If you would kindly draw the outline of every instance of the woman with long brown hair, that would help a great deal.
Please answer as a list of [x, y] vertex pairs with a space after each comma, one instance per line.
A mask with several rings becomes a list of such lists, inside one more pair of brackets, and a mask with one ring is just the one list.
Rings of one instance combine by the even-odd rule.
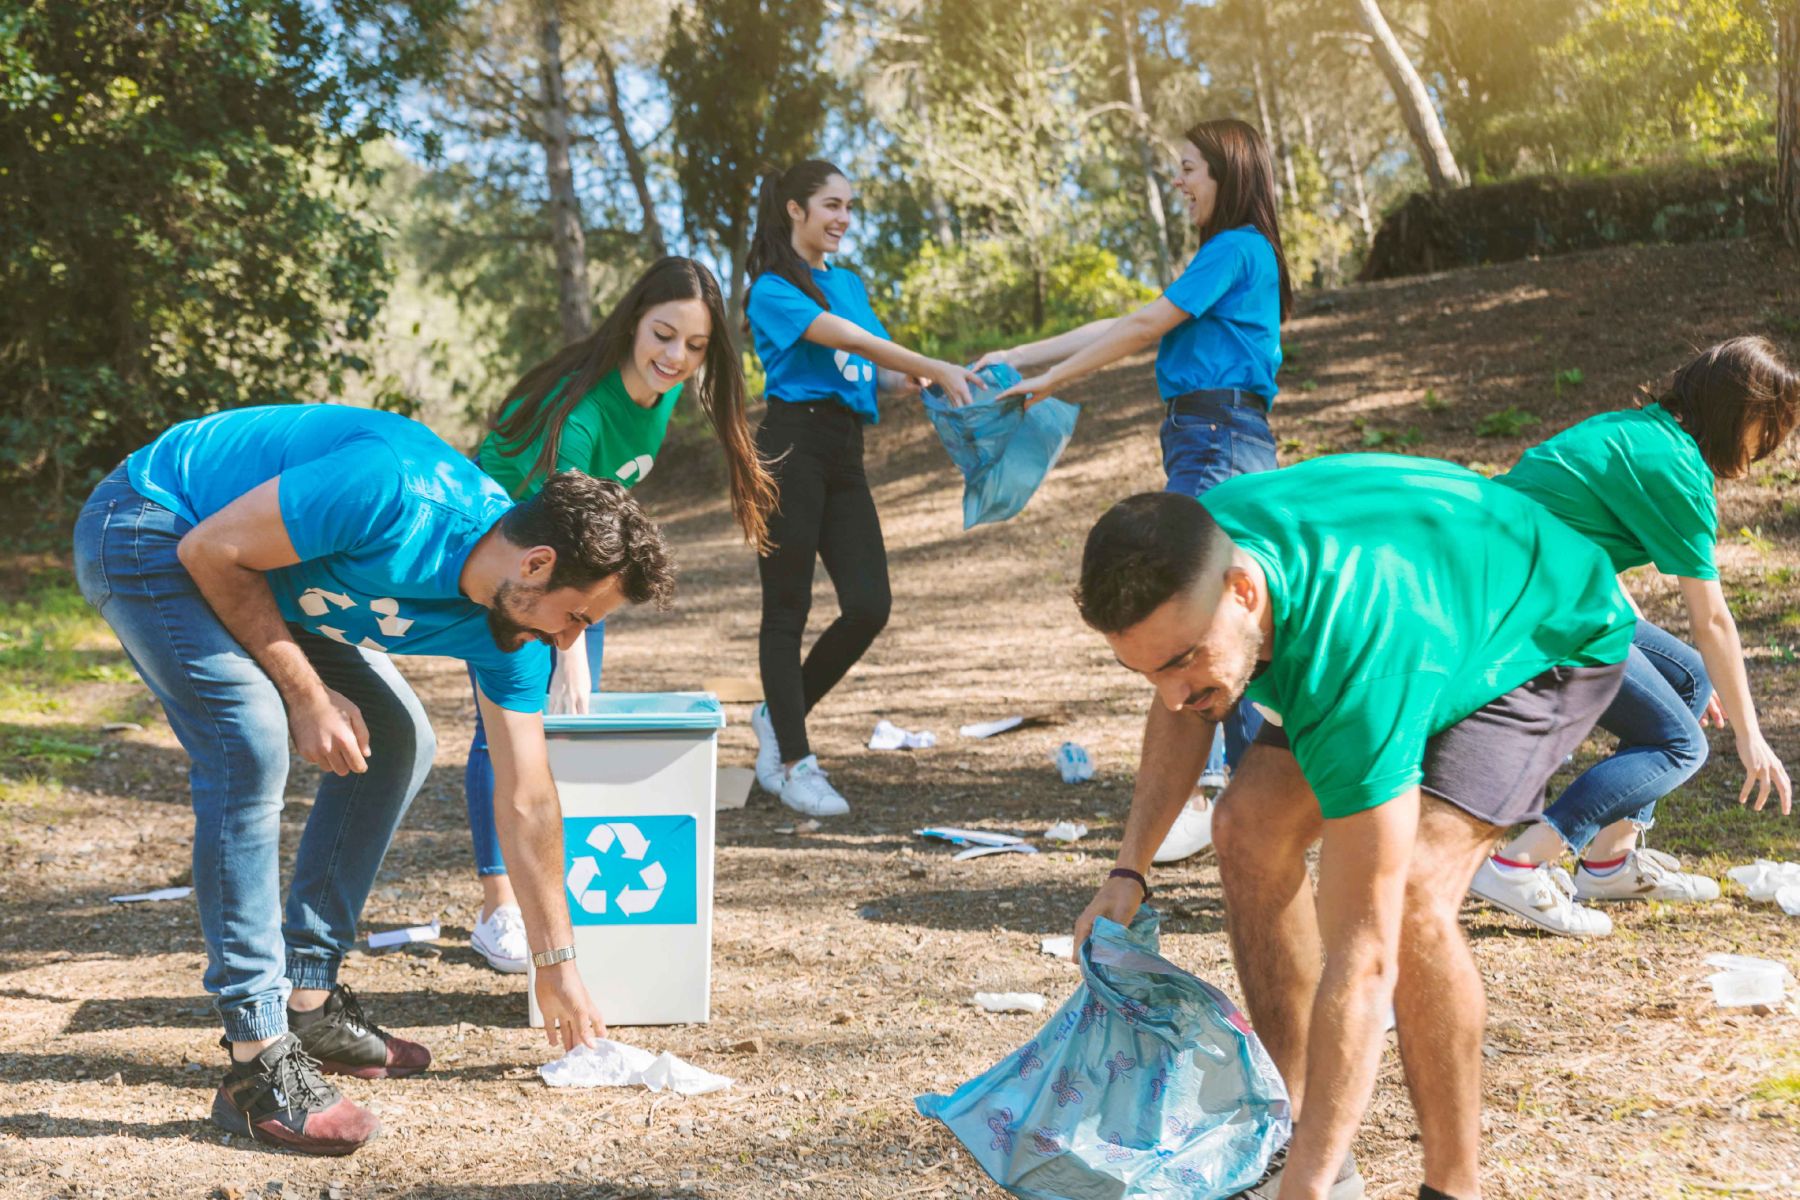
[[[1185, 132], [1175, 184], [1186, 198], [1187, 215], [1198, 231], [1200, 245], [1186, 269], [1157, 299], [1125, 317], [1098, 320], [1064, 334], [985, 355], [975, 366], [1003, 361], [1030, 375], [1005, 393], [1045, 397], [1110, 364], [1157, 343], [1156, 377], [1163, 410], [1160, 434], [1168, 490], [1198, 496], [1235, 475], [1277, 468], [1275, 447], [1268, 421], [1281, 356], [1279, 327], [1291, 307], [1291, 286], [1279, 231], [1272, 159], [1263, 137], [1243, 120], [1218, 119], [1200, 122]], [[1199, 784], [1219, 788], [1262, 722], [1246, 705], [1217, 727], [1205, 765], [1196, 764]], [[1187, 857], [1210, 845], [1210, 811], [1197, 793], [1178, 819], [1154, 859], [1161, 864]]]
[[[770, 547], [768, 522], [776, 501], [775, 481], [758, 453], [745, 417], [745, 388], [719, 285], [709, 269], [691, 258], [670, 256], [655, 262], [630, 288], [589, 338], [569, 345], [525, 374], [495, 411], [477, 456], [480, 466], [518, 501], [531, 497], [555, 471], [574, 470], [630, 488], [651, 473], [679, 396], [690, 390], [709, 422], [726, 457], [732, 508], [747, 541], [761, 553]], [[493, 816], [494, 775], [479, 714], [465, 772], [466, 799], [484, 902], [471, 937], [475, 948], [499, 971], [524, 972], [527, 956], [522, 923], [503, 861]], [[604, 624], [594, 624], [568, 651], [560, 652], [549, 685], [551, 711], [582, 712], [600, 677]]]

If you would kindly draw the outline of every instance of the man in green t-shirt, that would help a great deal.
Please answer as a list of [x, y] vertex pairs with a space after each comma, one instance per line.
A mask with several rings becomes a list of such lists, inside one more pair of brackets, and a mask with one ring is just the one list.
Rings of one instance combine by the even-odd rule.
[[[1458, 925], [1458, 910], [1476, 867], [1503, 829], [1538, 812], [1551, 773], [1584, 738], [1617, 689], [1634, 622], [1604, 553], [1528, 499], [1453, 464], [1418, 458], [1353, 454], [1231, 480], [1196, 501], [1163, 493], [1134, 496], [1111, 509], [1089, 533], [1076, 600], [1086, 622], [1105, 635], [1120, 663], [1153, 682], [1160, 700], [1146, 733], [1136, 790], [1115, 869], [1077, 924], [1078, 945], [1098, 915], [1126, 922], [1147, 894], [1150, 857], [1193, 789], [1216, 725], [1243, 696], [1269, 718], [1219, 802], [1213, 826], [1233, 953], [1254, 1026], [1283, 1072], [1298, 1118], [1282, 1173], [1251, 1195], [1360, 1195], [1347, 1153], [1372, 1089], [1390, 996], [1424, 1148], [1425, 1198], [1477, 1196], [1481, 1044], [1485, 1007], [1480, 978]], [[1322, 839], [1316, 897], [1305, 867], [1308, 846]]]

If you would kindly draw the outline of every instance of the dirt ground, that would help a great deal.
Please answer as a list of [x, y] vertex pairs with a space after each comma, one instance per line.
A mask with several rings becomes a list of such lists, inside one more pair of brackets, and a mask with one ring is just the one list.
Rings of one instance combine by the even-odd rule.
[[[1040, 937], [1067, 932], [1109, 865], [1127, 808], [1146, 691], [1078, 621], [1068, 597], [1084, 532], [1112, 500], [1162, 483], [1148, 357], [1104, 373], [1068, 394], [1086, 408], [1066, 458], [1024, 514], [997, 528], [960, 531], [959, 482], [916, 409], [896, 411], [868, 438], [894, 576], [894, 619], [867, 659], [814, 715], [814, 743], [854, 811], [810, 834], [763, 794], [719, 820], [712, 1024], [619, 1032], [738, 1079], [731, 1091], [691, 1100], [634, 1091], [550, 1092], [532, 1072], [550, 1053], [525, 1025], [523, 979], [491, 973], [466, 945], [477, 897], [460, 786], [471, 715], [462, 669], [446, 660], [402, 660], [438, 723], [439, 761], [394, 845], [365, 916], [368, 930], [443, 917], [440, 945], [350, 960], [343, 971], [377, 1019], [433, 1046], [438, 1063], [426, 1077], [347, 1087], [382, 1114], [384, 1137], [349, 1160], [317, 1162], [228, 1141], [205, 1120], [223, 1057], [200, 980], [203, 951], [192, 902], [110, 906], [107, 894], [184, 880], [190, 831], [180, 748], [101, 628], [72, 650], [92, 669], [35, 700], [24, 669], [0, 683], [10, 757], [0, 772], [0, 1196], [302, 1197], [801, 1197], [1000, 1196], [942, 1128], [914, 1114], [913, 1095], [951, 1089], [1028, 1039], [1042, 1018], [985, 1015], [968, 1004], [974, 990], [1040, 990], [1058, 1005], [1078, 978], [1073, 967], [1038, 954]], [[1730, 890], [1717, 904], [1616, 909], [1617, 935], [1595, 945], [1550, 938], [1475, 904], [1465, 914], [1491, 1003], [1486, 1082], [1486, 1194], [1501, 1197], [1800, 1196], [1800, 1013], [1714, 1009], [1701, 959], [1712, 950], [1764, 954], [1800, 968], [1800, 921]], [[1697, 345], [1750, 330], [1800, 351], [1800, 258], [1765, 243], [1601, 251], [1305, 296], [1290, 326], [1274, 425], [1284, 461], [1375, 445], [1502, 468], [1530, 443], [1663, 377]], [[640, 492], [680, 549], [683, 595], [671, 614], [629, 614], [608, 626], [607, 688], [690, 689], [713, 675], [755, 676], [755, 562], [734, 536], [711, 452], [692, 442], [669, 451]], [[1772, 743], [1800, 767], [1800, 454], [1787, 454], [1723, 493], [1723, 566]], [[1740, 771], [1728, 736], [1716, 735], [1714, 761], [1670, 803], [1651, 841], [1716, 874], [1758, 855], [1800, 859], [1800, 821], [1735, 808]], [[1167, 955], [1234, 992], [1216, 868], [1200, 860], [1159, 872]], [[1420, 1178], [1414, 1124], [1391, 1049], [1356, 1150], [1374, 1200], [1413, 1196]], [[1093, 827], [1075, 850], [957, 862], [911, 832], [930, 821], [1037, 834], [1062, 817]], [[861, 746], [879, 716], [939, 735], [933, 751], [877, 754]], [[961, 723], [1011, 712], [1045, 714], [1054, 724], [979, 742], [956, 736]], [[1094, 784], [1062, 785], [1049, 758], [1064, 738], [1087, 745], [1101, 770]], [[1651, 616], [1686, 627], [1669, 581], [1642, 574], [1633, 584]], [[62, 570], [41, 560], [11, 562], [0, 595], [15, 602]], [[731, 705], [721, 761], [749, 765], [748, 707]], [[1478, 437], [1481, 420], [1508, 408], [1536, 416], [1512, 437]], [[312, 779], [297, 771], [286, 812], [290, 845], [306, 818]], [[821, 571], [812, 628], [833, 610]], [[124, 719], [145, 728], [102, 735], [100, 723]], [[757, 1036], [760, 1054], [728, 1050]]]

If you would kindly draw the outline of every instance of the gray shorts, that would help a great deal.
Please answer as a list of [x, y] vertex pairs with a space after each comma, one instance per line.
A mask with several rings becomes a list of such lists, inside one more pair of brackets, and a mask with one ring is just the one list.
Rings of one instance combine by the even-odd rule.
[[[1489, 703], [1427, 741], [1421, 789], [1461, 809], [1480, 820], [1502, 828], [1532, 819], [1543, 810], [1546, 787], [1557, 769], [1576, 750], [1610, 704], [1623, 679], [1624, 663], [1602, 666], [1552, 668]], [[1286, 730], [1267, 721], [1254, 739], [1255, 744], [1289, 749]]]

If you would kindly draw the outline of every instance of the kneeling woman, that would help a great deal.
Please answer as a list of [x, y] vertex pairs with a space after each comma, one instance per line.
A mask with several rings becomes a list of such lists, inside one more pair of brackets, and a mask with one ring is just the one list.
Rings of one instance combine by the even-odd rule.
[[[663, 443], [674, 407], [689, 382], [725, 453], [733, 512], [748, 541], [762, 551], [768, 547], [768, 519], [775, 502], [775, 483], [756, 453], [744, 411], [744, 385], [717, 281], [704, 265], [685, 257], [667, 257], [650, 266], [588, 339], [568, 346], [527, 373], [496, 412], [478, 454], [479, 465], [518, 501], [535, 495], [552, 472], [574, 470], [632, 487], [650, 473]], [[494, 775], [479, 714], [465, 773], [465, 791], [477, 866], [485, 899], [471, 938], [474, 946], [498, 971], [524, 972], [527, 956], [523, 925], [502, 857], [493, 817]], [[599, 685], [604, 626], [596, 623], [567, 651], [559, 653], [551, 685], [551, 711], [586, 712], [588, 693]]]
[[[1638, 833], [1651, 827], [1657, 802], [1697, 772], [1708, 754], [1702, 718], [1729, 719], [1746, 776], [1739, 803], [1755, 792], [1759, 810], [1773, 790], [1785, 814], [1792, 804], [1789, 775], [1760, 731], [1737, 630], [1721, 588], [1714, 556], [1718, 525], [1715, 479], [1741, 477], [1752, 464], [1774, 453], [1800, 420], [1800, 376], [1764, 338], [1742, 337], [1714, 346], [1679, 370], [1668, 393], [1644, 408], [1593, 416], [1528, 451], [1500, 482], [1532, 496], [1568, 525], [1600, 544], [1620, 572], [1649, 563], [1678, 581], [1698, 651], [1640, 616], [1621, 690], [1598, 724], [1619, 738], [1618, 750], [1580, 775], [1530, 828], [1481, 866], [1471, 887], [1474, 894], [1555, 934], [1592, 937], [1611, 933], [1611, 918], [1576, 900], [1710, 901], [1721, 893], [1715, 880], [1681, 871], [1671, 855], [1637, 846]], [[1572, 882], [1557, 864], [1570, 851], [1580, 856]]]
[[[863, 462], [863, 427], [879, 420], [878, 395], [913, 395], [925, 381], [939, 384], [955, 403], [966, 404], [979, 379], [959, 366], [912, 352], [889, 340], [859, 277], [844, 267], [826, 264], [852, 222], [853, 191], [844, 174], [827, 162], [809, 159], [765, 180], [749, 259], [748, 323], [766, 375], [767, 413], [758, 433], [758, 448], [777, 474], [780, 497], [768, 531], [774, 546], [761, 557], [762, 613], [758, 652], [766, 701], [751, 716], [759, 744], [755, 770], [759, 783], [789, 807], [812, 816], [843, 815], [849, 806], [828, 780], [809, 744], [806, 716], [863, 654], [888, 619], [891, 599], [884, 542]], [[818, 638], [802, 663], [801, 644], [810, 607], [815, 560], [822, 560], [836, 590], [840, 614]]]

